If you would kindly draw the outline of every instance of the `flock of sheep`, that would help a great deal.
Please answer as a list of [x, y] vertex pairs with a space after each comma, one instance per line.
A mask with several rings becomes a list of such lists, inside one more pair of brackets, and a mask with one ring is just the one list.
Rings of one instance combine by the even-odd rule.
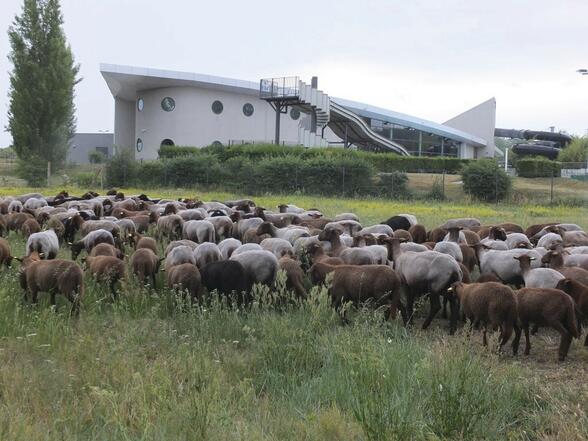
[[[71, 197], [66, 191], [50, 198], [37, 193], [0, 199], [0, 237], [14, 232], [27, 238], [25, 257], [13, 257], [8, 240], [0, 238], [0, 265], [9, 266], [13, 258], [21, 262], [19, 274], [26, 301], [37, 302], [39, 292], [48, 292], [55, 306], [57, 293], [71, 301], [73, 314], [77, 314], [84, 291], [84, 269], [75, 261], [83, 251], [81, 262], [92, 278], [109, 285], [116, 299], [118, 283], [132, 273], [140, 283], [156, 288], [158, 271], [165, 271], [166, 287], [181, 291], [197, 302], [214, 291], [245, 307], [252, 300], [251, 291], [255, 284], [273, 285], [279, 270], [285, 271], [287, 287], [302, 299], [308, 286], [326, 283], [335, 308], [346, 302], [361, 303], [369, 301], [385, 310], [385, 318], [395, 318], [399, 310], [405, 325], [412, 321], [414, 300], [428, 295], [430, 310], [422, 326], [426, 329], [440, 310], [446, 319], [449, 304], [449, 329], [454, 332], [459, 318], [468, 319], [473, 327], [482, 327], [484, 345], [487, 330], [499, 329], [501, 348], [514, 335], [512, 346], [515, 356], [523, 329], [526, 337], [525, 355], [530, 351], [530, 328], [551, 327], [560, 333], [559, 360], [565, 360], [573, 337], [579, 338], [581, 321], [588, 316], [588, 236], [578, 225], [556, 223], [533, 225], [525, 229], [513, 223], [483, 226], [476, 218], [452, 219], [428, 232], [411, 214], [399, 214], [377, 225], [363, 226], [355, 213], [342, 213], [329, 220], [317, 209], [306, 210], [292, 205], [279, 205], [279, 212], [272, 212], [256, 205], [251, 199], [210, 203], [188, 199], [152, 199], [145, 195], [127, 197], [112, 189], [105, 197], [91, 191], [79, 197]], [[56, 259], [61, 245], [71, 249], [71, 260]], [[474, 284], [472, 278], [474, 272], [479, 274]]]

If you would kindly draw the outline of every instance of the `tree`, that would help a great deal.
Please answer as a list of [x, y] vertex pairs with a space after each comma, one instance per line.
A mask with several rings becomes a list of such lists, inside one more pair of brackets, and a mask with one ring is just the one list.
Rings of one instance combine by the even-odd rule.
[[558, 157], [558, 161], [563, 162], [572, 162], [585, 163], [588, 159], [588, 137], [574, 137], [571, 143], [566, 147], [559, 152]]
[[54, 169], [59, 169], [65, 162], [69, 141], [75, 131], [76, 125], [74, 100], [74, 87], [80, 80], [78, 76], [80, 66], [75, 63], [71, 48], [67, 43], [63, 29], [63, 20], [59, 0], [24, 0], [21, 16], [15, 16], [13, 24], [8, 31], [11, 49], [8, 59], [13, 63], [13, 69], [10, 75], [10, 104], [8, 114], [8, 129], [12, 135], [14, 147], [19, 159], [21, 172], [26, 179], [39, 168], [44, 169], [48, 160]]
[[509, 194], [512, 184], [511, 179], [503, 169], [492, 159], [481, 159], [470, 163], [463, 168], [462, 173], [463, 188], [465, 193], [477, 199], [488, 202], [503, 200]]

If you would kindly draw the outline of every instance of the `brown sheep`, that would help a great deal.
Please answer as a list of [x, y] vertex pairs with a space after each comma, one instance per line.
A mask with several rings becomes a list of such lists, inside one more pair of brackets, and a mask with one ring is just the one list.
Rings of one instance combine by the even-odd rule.
[[114, 299], [118, 298], [118, 294], [116, 290], [116, 283], [126, 279], [126, 267], [124, 262], [118, 258], [113, 256], [104, 256], [89, 256], [85, 258], [85, 262], [92, 277], [101, 282], [108, 282]]
[[27, 219], [23, 224], [21, 228], [22, 235], [26, 238], [28, 238], [31, 234], [40, 232], [41, 228], [38, 222], [33, 218], [29, 219]]
[[311, 259], [312, 264], [319, 262], [325, 263], [331, 265], [343, 265], [344, 263], [342, 259], [338, 257], [331, 257], [326, 254], [321, 243], [314, 242], [308, 245], [306, 250]]
[[[583, 320], [588, 319], [588, 286], [577, 281], [569, 279], [562, 279], [555, 288], [561, 290], [570, 295], [576, 304], [581, 315]], [[584, 342], [584, 346], [588, 346], [588, 332], [586, 338]]]
[[[563, 361], [566, 357], [573, 337], [578, 338], [579, 334], [576, 323], [576, 319], [574, 303], [571, 297], [563, 291], [557, 289], [543, 288], [524, 288], [517, 291], [518, 308], [519, 320], [524, 331], [526, 340], [525, 355], [529, 354], [531, 347], [529, 336], [529, 328], [530, 324], [534, 324], [538, 326], [547, 326], [551, 327], [560, 333], [561, 337], [558, 353], [559, 357], [559, 361]], [[513, 348], [515, 352], [518, 348], [521, 332], [519, 328], [513, 344]]]
[[342, 233], [342, 230], [335, 228], [330, 228], [323, 231], [318, 237], [319, 240], [330, 241], [331, 245], [330, 255], [334, 257], [339, 257], [340, 253], [348, 247], [340, 241], [340, 237]]
[[304, 274], [299, 263], [290, 256], [287, 250], [284, 250], [281, 257], [278, 262], [280, 270], [285, 271], [287, 279], [286, 284], [287, 288], [294, 291], [296, 295], [299, 299], [304, 299], [307, 297], [307, 293], [304, 287]]
[[[156, 254], [158, 253], [157, 244], [156, 240], [154, 238], [148, 237], [139, 237], [137, 241], [136, 239], [135, 246], [135, 250], [145, 248], [150, 249]], [[134, 238], [137, 239], [137, 237]], [[135, 235], [138, 236], [140, 235]]]
[[[504, 346], [511, 337], [513, 330], [518, 329], [516, 324], [517, 318], [517, 300], [515, 295], [510, 287], [495, 282], [479, 283], [475, 283], [467, 285], [461, 282], [457, 282], [447, 291], [454, 292], [458, 299], [465, 315], [474, 326], [483, 325], [483, 345], [487, 346], [487, 329], [495, 330], [500, 327], [500, 347]], [[516, 350], [513, 344], [513, 351], [516, 356]]]
[[201, 276], [197, 267], [189, 263], [183, 263], [185, 264], [176, 265], [171, 267], [166, 270], [166, 279], [167, 287], [171, 289], [176, 289], [189, 294], [192, 302], [194, 304], [201, 294]]
[[563, 266], [564, 261], [562, 251], [555, 250], [549, 252], [543, 256], [541, 262], [549, 268], [553, 269], [562, 274], [565, 278], [574, 280], [588, 286], [588, 270], [580, 267], [567, 267]]
[[434, 228], [433, 230], [429, 231], [427, 236], [428, 242], [435, 242], [435, 243], [443, 241], [448, 232], [446, 229], [440, 228]]
[[534, 236], [541, 231], [545, 227], [557, 225], [559, 223], [550, 222], [552, 223], [537, 224], [529, 226], [524, 232], [524, 233], [529, 239]]
[[135, 224], [136, 231], [142, 234], [148, 231], [150, 225], [156, 223], [158, 218], [158, 213], [153, 212], [148, 215], [135, 215], [127, 218]]
[[4, 216], [6, 223], [7, 231], [22, 231], [22, 226], [26, 220], [34, 218], [31, 214], [27, 213], [10, 213]]
[[385, 265], [345, 265], [333, 266], [322, 263], [315, 263], [310, 270], [310, 274], [319, 273], [325, 275], [333, 272], [332, 284], [329, 290], [334, 307], [338, 308], [345, 302], [350, 301], [357, 305], [368, 300], [374, 300], [377, 306], [388, 305], [385, 315], [385, 319], [395, 318], [399, 308], [405, 324], [407, 319], [405, 308], [400, 299], [400, 279], [393, 269]]
[[468, 230], [461, 230], [465, 237], [467, 245], [474, 245], [480, 242], [480, 236], [475, 232]]
[[160, 264], [163, 259], [159, 259], [157, 255], [150, 249], [146, 248], [142, 248], [135, 251], [130, 260], [130, 264], [133, 274], [135, 274], [141, 284], [145, 284], [149, 277], [151, 279], [152, 287], [156, 289], [156, 276], [159, 270]]
[[248, 243], [257, 243], [257, 244], [261, 243], [264, 239], [273, 237], [269, 234], [257, 234], [257, 228], [250, 228], [244, 233], [243, 238], [243, 244]]
[[10, 246], [7, 240], [2, 238], [0, 238], [0, 268], [3, 264], [7, 267], [9, 267], [13, 258], [11, 254], [11, 251]]
[[6, 222], [3, 215], [0, 214], [0, 237], [4, 236], [5, 233], [7, 233], [7, 227]]
[[424, 226], [419, 224], [415, 224], [410, 227], [408, 231], [411, 235], [413, 239], [414, 243], [421, 244], [427, 241], [427, 234], [426, 230]]
[[524, 233], [525, 231], [520, 225], [513, 223], [509, 222], [506, 222], [498, 224], [496, 226], [504, 229], [506, 233]]
[[398, 229], [393, 231], [393, 237], [397, 238], [402, 241], [409, 242], [413, 242], [413, 238], [410, 232], [402, 229]]
[[33, 252], [32, 254], [22, 259], [23, 264], [21, 276], [21, 285], [25, 290], [25, 301], [28, 301], [28, 293], [33, 303], [38, 303], [38, 292], [49, 292], [51, 304], [57, 311], [56, 294], [60, 293], [66, 297], [72, 304], [71, 315], [79, 315], [80, 304], [80, 300], [84, 293], [83, 275], [83, 271], [77, 263], [67, 260], [58, 259], [48, 260], [41, 260], [37, 252]]
[[476, 282], [479, 283], [489, 282], [493, 282], [502, 283], [501, 279], [493, 273], [482, 273], [478, 278]]
[[65, 231], [65, 227], [63, 223], [57, 218], [53, 216], [52, 216], [47, 220], [46, 224], [46, 228], [49, 229], [53, 229], [55, 232], [59, 240], [61, 241], [64, 239]]
[[460, 249], [462, 253], [463, 258], [462, 262], [471, 274], [478, 262], [477, 261], [476, 253], [472, 247], [468, 245], [463, 244], [459, 244]]
[[122, 251], [110, 244], [106, 243], [101, 243], [97, 245], [90, 251], [89, 256], [93, 257], [102, 256], [108, 256], [115, 257], [121, 260], [124, 259], [124, 255]]

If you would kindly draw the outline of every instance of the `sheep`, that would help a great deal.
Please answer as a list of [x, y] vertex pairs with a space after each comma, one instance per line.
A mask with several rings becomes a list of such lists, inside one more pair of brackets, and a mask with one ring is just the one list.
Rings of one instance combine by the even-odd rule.
[[448, 229], [452, 227], [470, 228], [480, 226], [481, 222], [475, 218], [458, 218], [449, 220], [444, 224], [439, 227], [443, 229]]
[[58, 219], [53, 216], [51, 216], [47, 221], [44, 226], [48, 229], [53, 229], [55, 232], [57, 236], [60, 241], [64, 239], [65, 232], [65, 228], [62, 222]]
[[[571, 296], [577, 306], [579, 312], [582, 316], [584, 322], [588, 317], [588, 286], [578, 281], [567, 278], [566, 279], [560, 280], [556, 288], [566, 293]], [[584, 342], [584, 346], [588, 346], [588, 332]]]
[[239, 254], [233, 253], [230, 259], [240, 262], [244, 267], [249, 279], [251, 285], [259, 283], [269, 286], [273, 286], [278, 268], [278, 260], [271, 252], [263, 250], [256, 251], [247, 251]]
[[10, 202], [8, 208], [8, 213], [19, 213], [23, 211], [23, 203], [17, 200], [14, 200]]
[[480, 274], [476, 281], [477, 283], [494, 282], [502, 283], [502, 281], [493, 273], [484, 273]]
[[158, 252], [157, 242], [154, 238], [148, 237], [139, 237], [138, 235], [134, 237], [139, 239], [135, 241], [135, 250], [144, 248], [151, 249], [156, 255]]
[[223, 260], [223, 258], [219, 248], [215, 243], [206, 242], [199, 245], [194, 251], [194, 255], [196, 262], [196, 267], [201, 268], [207, 264], [213, 262]]
[[328, 241], [330, 244], [330, 252], [331, 256], [335, 257], [339, 257], [343, 250], [347, 249], [347, 245], [343, 244], [340, 239], [342, 232], [339, 228], [330, 228], [326, 229], [317, 236], [320, 241]]
[[458, 244], [460, 228], [459, 227], [455, 228], [450, 228], [448, 241], [442, 241], [437, 243], [434, 248], [434, 251], [452, 256], [457, 262], [463, 262], [463, 254], [459, 245]]
[[76, 242], [70, 244], [71, 251], [72, 255], [72, 260], [76, 260], [76, 259], [83, 248], [88, 254], [92, 249], [92, 248], [100, 243], [107, 243], [114, 246], [115, 242], [113, 235], [109, 232], [105, 230], [100, 229], [91, 232], [80, 240]]
[[478, 244], [475, 247], [479, 264], [480, 273], [494, 273], [499, 279], [508, 284], [522, 285], [524, 283], [520, 266], [515, 264], [511, 258], [517, 257], [525, 254], [535, 258], [531, 264], [531, 268], [538, 268], [540, 265], [541, 254], [535, 250], [520, 249], [506, 250], [493, 250], [488, 248], [483, 244]]
[[[441, 308], [440, 297], [452, 283], [462, 281], [462, 274], [458, 262], [450, 256], [434, 251], [414, 252], [402, 250], [398, 239], [388, 239], [386, 243], [389, 251], [389, 259], [394, 262], [394, 268], [400, 277], [403, 285], [407, 288], [407, 309], [408, 321], [412, 319], [414, 300], [419, 296], [429, 292], [430, 308], [429, 314], [422, 326], [424, 330], [428, 327], [437, 313]], [[450, 299], [451, 305], [450, 333], [454, 334], [457, 318], [457, 312], [454, 299]]]
[[459, 246], [462, 253], [462, 262], [469, 272], [472, 272], [477, 264], [478, 264], [475, 251], [472, 247], [468, 245], [460, 244]]
[[260, 245], [262, 249], [272, 252], [279, 259], [283, 254], [284, 250], [292, 255], [295, 255], [294, 249], [291, 243], [285, 239], [275, 238], [268, 238], [261, 241]]
[[376, 264], [376, 259], [374, 254], [370, 251], [364, 248], [346, 248], [337, 256], [341, 258], [345, 264], [352, 265], [371, 265]]
[[39, 208], [48, 206], [48, 205], [47, 201], [43, 198], [30, 198], [25, 201], [23, 205], [23, 209], [34, 210], [39, 209]]
[[24, 204], [27, 200], [32, 198], [41, 199], [45, 197], [40, 193], [26, 193], [28, 194], [21, 195], [16, 197], [15, 199], [20, 201], [20, 202]]
[[434, 228], [434, 229], [428, 232], [427, 237], [428, 241], [437, 243], [443, 241], [444, 237], [446, 236], [448, 231], [446, 229], [438, 228]]
[[210, 292], [215, 291], [220, 294], [230, 297], [236, 294], [238, 307], [251, 301], [250, 292], [251, 286], [247, 272], [243, 265], [239, 262], [235, 260], [228, 260], [211, 263], [205, 266], [200, 270], [201, 274], [202, 285]]
[[106, 220], [89, 220], [84, 222], [79, 229], [80, 235], [85, 236], [92, 231], [95, 231], [101, 229], [108, 231], [115, 237], [121, 237], [121, 230], [119, 226], [115, 222]]
[[7, 227], [6, 222], [3, 215], [0, 214], [0, 237], [2, 237], [6, 231], [7, 234]]
[[517, 329], [517, 300], [515, 294], [511, 288], [500, 283], [493, 282], [481, 283], [475, 283], [467, 285], [461, 282], [456, 282], [448, 290], [454, 292], [458, 299], [465, 316], [472, 324], [476, 325], [481, 324], [483, 327], [483, 345], [487, 346], [487, 329], [494, 330], [500, 327], [500, 347], [502, 347], [507, 343], [515, 329]]
[[578, 246], [584, 246], [588, 245], [588, 235], [583, 231], [570, 231], [568, 232], [563, 232], [563, 239], [565, 247]]
[[208, 214], [205, 209], [199, 208], [195, 208], [191, 209], [181, 210], [177, 213], [184, 221], [195, 220], [203, 220], [207, 218]]
[[526, 247], [531, 248], [532, 246], [530, 241], [526, 235], [522, 233], [511, 233], [507, 235], [506, 242], [508, 249], [522, 248], [521, 244], [525, 244]]
[[525, 287], [532, 288], [554, 288], [560, 280], [564, 278], [562, 274], [555, 270], [548, 268], [537, 268], [531, 269], [531, 261], [536, 260], [536, 257], [532, 257], [528, 255], [513, 256], [513, 258], [520, 263], [521, 273], [525, 283]]
[[563, 240], [562, 236], [556, 233], [550, 232], [541, 237], [537, 242], [537, 247], [543, 247], [548, 249], [563, 244]]
[[[372, 234], [384, 234], [393, 237], [394, 233], [396, 229], [393, 230], [389, 225], [378, 224], [371, 226], [362, 228], [357, 234], [361, 235]], [[406, 231], [408, 229], [401, 229]]]
[[94, 257], [101, 256], [108, 256], [115, 257], [121, 260], [125, 257], [122, 251], [108, 243], [101, 243], [92, 248], [88, 256]]
[[412, 225], [409, 219], [404, 216], [396, 215], [398, 216], [393, 216], [384, 221], [380, 222], [380, 224], [384, 224], [390, 227], [391, 230], [403, 229], [408, 231]]
[[355, 221], [359, 223], [360, 221], [359, 217], [356, 214], [352, 213], [343, 213], [336, 215], [333, 219], [333, 221], [337, 222], [338, 221], [351, 220]]
[[307, 246], [306, 250], [311, 259], [312, 263], [322, 262], [331, 265], [331, 266], [344, 264], [343, 260], [338, 257], [331, 257], [325, 254], [322, 244], [319, 242], [313, 242]]
[[57, 236], [53, 230], [49, 230], [31, 234], [27, 240], [26, 249], [26, 256], [30, 255], [34, 250], [39, 254], [42, 259], [55, 259], [59, 251], [59, 242]]
[[6, 239], [0, 238], [0, 268], [3, 264], [4, 265], [8, 268], [9, 267], [11, 263], [13, 258], [11, 254], [11, 249], [9, 243]]
[[136, 276], [141, 284], [145, 284], [148, 279], [151, 279], [152, 287], [156, 289], [156, 276], [159, 270], [161, 260], [150, 248], [140, 248], [133, 253], [130, 260], [130, 266], [134, 275]]
[[41, 228], [38, 222], [33, 218], [31, 219], [27, 219], [24, 223], [21, 230], [24, 237], [27, 238], [32, 234], [37, 233], [41, 231]]
[[159, 239], [164, 238], [164, 237], [171, 241], [181, 239], [183, 231], [183, 221], [181, 217], [175, 214], [166, 216], [162, 216], [157, 219], [157, 230]]
[[246, 232], [251, 229], [256, 229], [265, 221], [258, 217], [250, 217], [252, 218], [242, 219], [238, 220], [236, 225], [233, 229], [233, 233], [235, 238], [240, 238], [242, 241]]
[[79, 315], [80, 304], [80, 300], [84, 293], [83, 272], [79, 265], [72, 261], [59, 259], [49, 260], [41, 260], [39, 255], [36, 251], [23, 259], [23, 263], [21, 281], [21, 285], [25, 290], [24, 300], [28, 301], [30, 293], [31, 302], [35, 304], [38, 302], [38, 292], [49, 292], [51, 304], [57, 311], [56, 294], [60, 293], [72, 303], [71, 314], [76, 316]]
[[234, 250], [231, 256], [235, 256], [244, 252], [253, 251], [263, 250], [263, 249], [260, 244], [253, 243], [245, 243]]
[[110, 287], [113, 298], [115, 299], [119, 296], [116, 291], [116, 283], [120, 280], [124, 280], [126, 277], [126, 267], [124, 262], [118, 258], [113, 256], [89, 256], [84, 259], [91, 275], [96, 279], [103, 282], [108, 282]]
[[211, 242], [214, 243], [215, 241], [215, 228], [213, 224], [207, 220], [197, 221], [186, 221], [183, 226], [183, 232], [182, 237], [185, 239], [191, 240], [197, 243]]
[[384, 265], [368, 265], [362, 266], [346, 265], [332, 266], [319, 262], [312, 266], [310, 270], [311, 275], [321, 272], [323, 281], [326, 274], [333, 272], [332, 284], [329, 290], [334, 308], [339, 308], [345, 302], [350, 301], [357, 305], [368, 300], [374, 300], [377, 306], [386, 305], [385, 319], [395, 318], [398, 310], [400, 310], [405, 324], [407, 319], [405, 308], [400, 299], [400, 290], [401, 284], [399, 276], [392, 268]]
[[277, 206], [281, 214], [282, 213], [301, 213], [305, 212], [305, 210], [292, 204], [281, 204]]
[[307, 297], [307, 293], [304, 287], [304, 274], [299, 263], [295, 260], [288, 253], [285, 249], [283, 254], [278, 261], [279, 269], [284, 271], [286, 274], [286, 287], [291, 290], [293, 290], [299, 299], [304, 299]]
[[170, 250], [168, 254], [166, 254], [165, 261], [165, 268], [167, 271], [167, 268], [184, 263], [190, 263], [196, 266], [196, 260], [194, 254], [194, 252], [189, 246], [181, 245]]
[[[518, 313], [521, 326], [525, 333], [526, 345], [524, 354], [529, 355], [531, 347], [529, 336], [529, 324], [552, 327], [561, 334], [558, 356], [559, 361], [564, 361], [573, 337], [578, 338], [579, 334], [576, 323], [574, 303], [571, 297], [561, 290], [545, 288], [523, 288], [516, 292], [518, 304]], [[515, 355], [518, 349], [521, 331], [517, 330], [513, 344]]]
[[217, 216], [215, 217], [210, 217], [206, 219], [209, 222], [214, 226], [216, 238], [220, 240], [220, 239], [224, 239], [232, 237], [233, 223], [230, 217], [226, 216]]
[[147, 232], [151, 224], [156, 223], [159, 218], [156, 213], [151, 213], [148, 215], [136, 215], [131, 217], [125, 218], [133, 222], [135, 226], [136, 232], [143, 234], [143, 233]]
[[588, 254], [588, 246], [579, 246], [575, 247], [566, 249], [569, 253], [570, 254]]
[[240, 241], [234, 238], [228, 238], [223, 240], [218, 244], [223, 260], [228, 260], [236, 249], [242, 245]]
[[135, 223], [130, 219], [126, 218], [115, 221], [115, 223], [118, 227], [120, 232], [121, 238], [125, 238], [125, 242], [131, 243], [134, 239], [134, 235], [136, 234], [137, 230]]
[[427, 235], [426, 230], [424, 226], [419, 224], [416, 224], [411, 226], [408, 231], [411, 235], [413, 239], [414, 243], [421, 244], [427, 241]]
[[294, 227], [290, 228], [277, 228], [272, 224], [268, 222], [264, 222], [258, 226], [256, 233], [257, 235], [268, 234], [272, 237], [282, 238], [288, 241], [293, 245], [297, 239], [301, 237], [309, 237], [310, 235], [307, 229]]
[[173, 241], [169, 243], [165, 250], [164, 255], [167, 256], [170, 252], [173, 249], [180, 246], [187, 246], [194, 250], [198, 247], [198, 244], [190, 240], [187, 240], [183, 239], [181, 240]]
[[329, 223], [324, 226], [323, 231], [327, 231], [333, 228], [340, 229], [341, 233], [345, 232], [351, 236], [358, 232], [362, 229], [362, 225], [358, 222], [353, 220], [344, 220], [340, 221], [334, 221]]
[[588, 270], [578, 267], [567, 267], [563, 266], [564, 260], [562, 252], [553, 250], [548, 252], [545, 256], [542, 257], [541, 262], [549, 268], [553, 269], [562, 274], [565, 278], [574, 280], [588, 286]]
[[4, 218], [6, 222], [6, 229], [9, 233], [9, 231], [22, 231], [22, 226], [26, 220], [34, 218], [30, 213], [13, 213], [15, 212], [6, 215]]
[[579, 267], [588, 270], [588, 254], [573, 254], [568, 256], [564, 260], [564, 266], [569, 267]]
[[182, 264], [173, 266], [167, 269], [166, 274], [166, 284], [169, 289], [178, 290], [183, 293], [188, 293], [193, 305], [200, 296], [202, 283], [201, 282], [201, 276], [197, 267], [189, 263]]

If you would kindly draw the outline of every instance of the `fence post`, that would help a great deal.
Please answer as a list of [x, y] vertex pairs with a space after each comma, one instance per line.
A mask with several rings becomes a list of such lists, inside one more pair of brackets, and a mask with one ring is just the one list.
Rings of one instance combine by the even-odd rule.
[[498, 199], [499, 201], [498, 194], [498, 178], [499, 174], [498, 173], [498, 169], [496, 169], [495, 176], [495, 202], [497, 206], [498, 204]]
[[442, 177], [442, 190], [443, 198], [445, 199], [446, 194], [445, 189], [445, 176], [446, 172], [445, 168], [443, 168]]
[[47, 163], [47, 186], [50, 187], [51, 171], [51, 163], [49, 160]]
[[550, 204], [553, 205], [554, 189], [554, 183], [555, 167], [552, 167], [552, 172], [550, 186]]
[[344, 198], [345, 194], [345, 167], [343, 167], [342, 170], [342, 195]]

